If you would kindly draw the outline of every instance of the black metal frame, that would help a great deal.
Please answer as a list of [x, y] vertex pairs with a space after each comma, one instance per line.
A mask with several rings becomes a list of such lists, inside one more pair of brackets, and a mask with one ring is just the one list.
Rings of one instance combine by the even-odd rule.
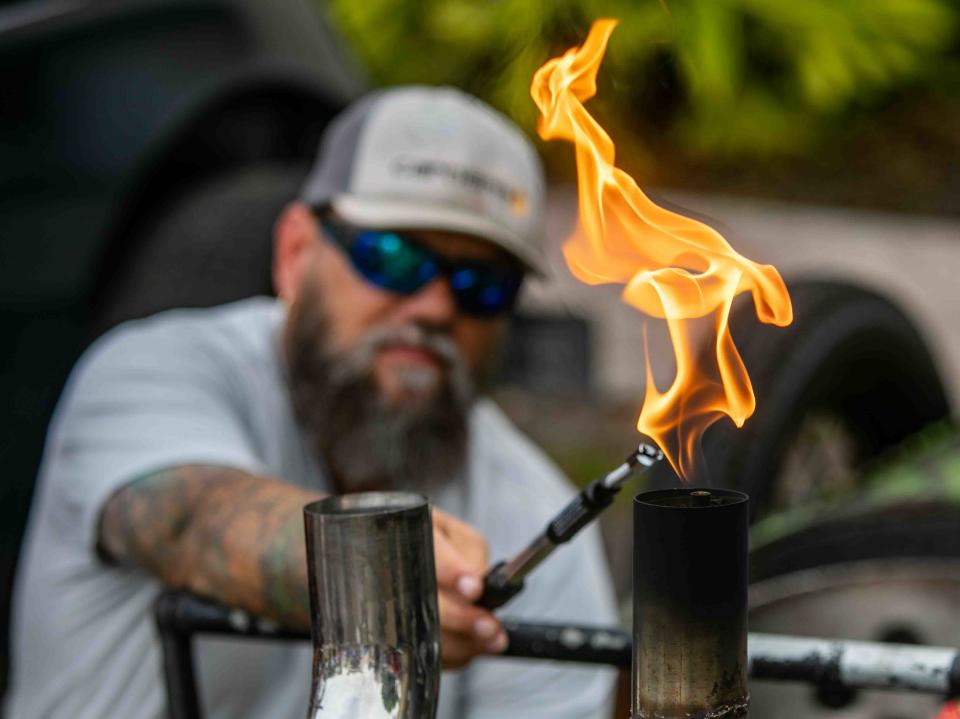
[[155, 604], [155, 620], [159, 634], [162, 651], [162, 661], [169, 715], [170, 719], [201, 719], [203, 715], [199, 692], [196, 682], [193, 655], [193, 637], [199, 634], [244, 637], [252, 639], [310, 641], [309, 633], [286, 630], [275, 623], [183, 592], [168, 591], [161, 594]]
[[[267, 640], [310, 641], [310, 633], [286, 630], [274, 623], [184, 592], [164, 591], [155, 602], [155, 619], [161, 644], [163, 673], [170, 719], [201, 719], [203, 714], [193, 658], [193, 636], [204, 634]], [[505, 619], [504, 626], [511, 640], [505, 656], [629, 667], [631, 660], [631, 642], [629, 633], [622, 630], [513, 622]]]
[[[275, 623], [186, 593], [169, 591], [161, 594], [155, 605], [155, 618], [161, 642], [169, 719], [201, 719], [203, 714], [193, 663], [193, 637], [200, 634], [240, 637], [265, 640], [310, 641], [309, 633], [286, 630]], [[868, 647], [875, 653], [921, 650], [925, 648], [751, 634], [750, 679], [797, 681], [820, 687], [856, 689], [875, 688], [942, 694], [947, 698], [960, 696], [960, 651], [955, 652], [952, 661], [933, 663], [918, 671], [937, 680], [918, 684], [902, 678], [892, 669], [885, 672], [879, 666], [873, 678], [860, 678], [855, 682], [845, 678], [840, 668], [844, 653], [856, 648]], [[510, 640], [505, 656], [522, 658], [607, 665], [629, 669], [632, 659], [632, 640], [629, 632], [621, 629], [518, 622], [502, 620]], [[794, 649], [778, 653], [771, 648], [778, 643]], [[798, 645], [818, 647], [817, 651], [795, 651]]]

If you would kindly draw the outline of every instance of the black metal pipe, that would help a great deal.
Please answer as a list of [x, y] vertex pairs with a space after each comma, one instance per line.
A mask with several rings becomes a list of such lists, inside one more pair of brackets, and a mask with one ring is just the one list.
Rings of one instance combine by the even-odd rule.
[[748, 497], [732, 490], [672, 489], [642, 493], [634, 499], [634, 638], [631, 691], [633, 719], [652, 717], [660, 719], [711, 717], [733, 719], [747, 716], [747, 599]]
[[946, 674], [948, 686], [945, 698], [952, 699], [960, 698], [960, 652], [954, 651], [954, 655], [950, 663], [950, 668]]
[[544, 624], [521, 622], [503, 619], [502, 624], [508, 636], [509, 644], [502, 656], [615, 666], [628, 669], [631, 665], [632, 641], [630, 633], [620, 628], [606, 628], [561, 624]]
[[192, 598], [187, 595], [168, 592], [159, 596], [154, 607], [154, 616], [160, 638], [168, 715], [170, 719], [200, 719], [202, 715], [196, 683], [192, 649], [192, 640], [194, 620], [199, 619], [200, 613], [187, 606]]
[[269, 619], [254, 616], [243, 610], [230, 608], [210, 600], [180, 591], [168, 591], [161, 594], [155, 606], [155, 616], [162, 636], [173, 635], [191, 636], [195, 634], [247, 637], [256, 639], [293, 640], [310, 640], [309, 632], [290, 630]]

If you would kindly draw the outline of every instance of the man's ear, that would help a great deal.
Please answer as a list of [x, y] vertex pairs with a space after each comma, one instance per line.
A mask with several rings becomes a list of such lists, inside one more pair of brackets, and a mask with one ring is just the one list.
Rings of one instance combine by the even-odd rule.
[[274, 288], [277, 295], [289, 305], [294, 302], [301, 286], [303, 276], [316, 249], [317, 231], [316, 221], [309, 207], [301, 202], [294, 202], [287, 205], [280, 214], [274, 226], [273, 260], [272, 273]]

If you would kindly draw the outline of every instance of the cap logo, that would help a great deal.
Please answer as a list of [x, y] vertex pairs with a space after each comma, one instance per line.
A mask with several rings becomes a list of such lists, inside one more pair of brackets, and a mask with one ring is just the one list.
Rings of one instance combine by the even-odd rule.
[[471, 190], [492, 195], [504, 202], [512, 213], [519, 217], [525, 216], [529, 210], [525, 191], [512, 188], [496, 179], [470, 168], [456, 165], [452, 163], [430, 159], [400, 159], [392, 163], [391, 169], [397, 174], [425, 179], [436, 177], [445, 178]]

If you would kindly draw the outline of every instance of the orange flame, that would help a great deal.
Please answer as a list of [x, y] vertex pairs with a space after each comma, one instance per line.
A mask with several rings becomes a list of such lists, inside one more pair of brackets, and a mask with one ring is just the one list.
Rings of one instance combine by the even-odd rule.
[[[537, 131], [544, 140], [563, 139], [575, 145], [581, 222], [584, 232], [569, 239], [562, 248], [569, 268], [578, 279], [589, 284], [615, 283], [624, 285], [623, 300], [648, 315], [666, 320], [676, 360], [676, 375], [669, 389], [662, 393], [655, 387], [647, 355], [647, 387], [637, 429], [657, 442], [679, 475], [689, 481], [702, 432], [725, 414], [739, 427], [754, 412], [755, 400], [748, 374], [729, 332], [728, 317], [734, 297], [749, 290], [760, 321], [784, 327], [792, 321], [792, 305], [783, 281], [775, 267], [757, 264], [739, 255], [719, 233], [705, 224], [655, 205], [640, 189], [630, 175], [615, 166], [615, 146], [610, 137], [582, 104], [596, 94], [596, 75], [617, 20], [603, 19], [594, 23], [584, 44], [548, 61], [534, 75], [530, 92], [541, 114]], [[698, 367], [689, 321], [712, 315], [713, 364]]]

